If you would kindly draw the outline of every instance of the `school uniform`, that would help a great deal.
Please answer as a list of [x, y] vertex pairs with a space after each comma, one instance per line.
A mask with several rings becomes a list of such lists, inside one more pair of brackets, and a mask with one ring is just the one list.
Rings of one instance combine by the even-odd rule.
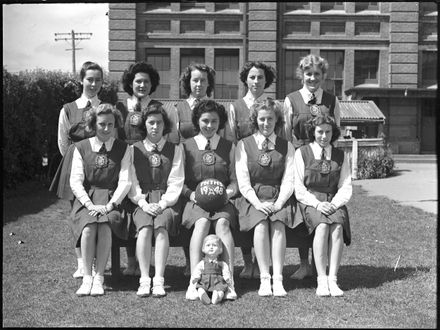
[[226, 292], [228, 285], [225, 279], [230, 279], [231, 277], [230, 271], [228, 265], [224, 262], [216, 259], [212, 260], [205, 256], [205, 258], [197, 264], [194, 273], [194, 278], [201, 278], [196, 284], [196, 288], [203, 288], [206, 292], [221, 291]]
[[[265, 220], [274, 221], [281, 221], [287, 226], [293, 228], [294, 224], [293, 220], [294, 203], [291, 197], [293, 192], [293, 172], [289, 170], [293, 165], [293, 158], [294, 150], [291, 143], [279, 137], [272, 133], [265, 148], [264, 143], [266, 139], [259, 131], [245, 138], [238, 142], [236, 153], [236, 173], [240, 192], [242, 196], [236, 199], [236, 204], [239, 214], [239, 221], [240, 231], [248, 231], [252, 229], [260, 222]], [[259, 201], [269, 201], [274, 202], [278, 200], [282, 201], [283, 207], [277, 212], [269, 216], [256, 209], [253, 205]]]
[[145, 137], [142, 134], [140, 127], [146, 124], [142, 120], [142, 112], [145, 111], [148, 106], [154, 104], [163, 104], [160, 102], [152, 99], [148, 96], [144, 97], [139, 101], [135, 95], [133, 95], [122, 102], [118, 102], [115, 107], [122, 113], [124, 122], [124, 127], [118, 130], [118, 138], [125, 141], [131, 145], [136, 142], [141, 140]]
[[[153, 226], [154, 230], [162, 227], [167, 230], [170, 235], [174, 236], [178, 234], [181, 223], [179, 215], [181, 207], [179, 200], [184, 181], [183, 147], [180, 145], [175, 145], [162, 138], [156, 146], [147, 139], [137, 142], [132, 146], [133, 152], [133, 157], [132, 186], [128, 195], [131, 201], [137, 206], [133, 213], [133, 219], [138, 234], [140, 229], [146, 226]], [[142, 207], [148, 203], [158, 203], [163, 210], [162, 214], [155, 217], [143, 211]]]
[[[322, 223], [332, 224], [337, 223], [342, 224], [344, 243], [348, 246], [351, 242], [351, 233], [348, 212], [345, 205], [351, 197], [352, 193], [351, 177], [349, 164], [348, 160], [343, 151], [330, 145], [325, 148], [324, 155], [318, 143], [313, 142], [296, 150], [294, 167], [295, 179], [295, 194], [298, 201], [298, 211], [295, 215], [296, 221], [304, 222], [308, 230], [309, 234], [313, 234], [316, 226]], [[330, 202], [336, 206], [337, 210], [332, 215], [327, 216], [317, 210], [318, 203], [324, 201]]]
[[293, 92], [287, 95], [284, 101], [284, 117], [285, 125], [282, 133], [282, 137], [293, 143], [296, 150], [303, 145], [309, 143], [309, 139], [307, 135], [307, 130], [305, 127], [305, 123], [310, 119], [321, 114], [327, 114], [333, 117], [338, 127], [340, 124], [340, 108], [338, 98], [320, 88], [314, 93], [315, 97], [313, 98], [309, 90], [305, 86], [301, 89]]
[[70, 177], [71, 166], [73, 153], [75, 148], [73, 144], [94, 135], [93, 131], [90, 132], [86, 130], [85, 124], [86, 118], [90, 110], [97, 107], [101, 102], [96, 96], [90, 99], [89, 99], [83, 94], [80, 98], [70, 103], [64, 105], [60, 112], [58, 127], [58, 145], [60, 153], [63, 157], [58, 167], [51, 184], [49, 190], [55, 192], [59, 198], [66, 199], [72, 201], [74, 196], [71, 190], [69, 181]]
[[201, 218], [206, 218], [212, 221], [224, 218], [229, 221], [231, 227], [235, 229], [237, 221], [234, 206], [229, 202], [216, 212], [210, 212], [206, 211], [189, 199], [191, 194], [196, 188], [199, 183], [205, 179], [214, 178], [222, 182], [225, 186], [227, 190], [232, 190], [232, 196], [236, 195], [238, 191], [234, 169], [235, 149], [233, 143], [222, 138], [216, 133], [210, 140], [210, 150], [205, 150], [208, 140], [200, 133], [194, 137], [190, 138], [183, 143], [185, 159], [185, 183], [182, 192], [186, 204], [183, 211], [182, 218], [182, 225], [188, 229], [192, 228], [196, 221]]
[[117, 208], [104, 215], [94, 216], [89, 215], [89, 211], [84, 205], [89, 201], [96, 205], [105, 205], [109, 203], [114, 203], [118, 206], [129, 191], [131, 184], [129, 171], [131, 162], [131, 154], [127, 144], [123, 141], [111, 138], [104, 143], [106, 151], [103, 151], [103, 143], [96, 137], [92, 137], [75, 144], [75, 149], [72, 160], [72, 168], [70, 178], [70, 183], [73, 193], [76, 198], [73, 205], [69, 222], [74, 235], [75, 241], [79, 245], [83, 228], [88, 224], [95, 223], [109, 223], [113, 233], [121, 239], [126, 239], [128, 234], [124, 219]]

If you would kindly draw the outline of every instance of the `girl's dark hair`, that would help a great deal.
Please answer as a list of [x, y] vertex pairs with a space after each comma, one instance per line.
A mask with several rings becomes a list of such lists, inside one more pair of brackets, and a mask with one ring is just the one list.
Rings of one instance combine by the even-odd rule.
[[103, 79], [104, 77], [103, 70], [101, 66], [95, 62], [87, 61], [88, 62], [84, 62], [80, 70], [80, 80], [81, 82], [84, 78], [87, 70], [97, 70], [101, 72], [101, 78]]
[[255, 103], [251, 108], [249, 120], [251, 130], [254, 132], [258, 130], [258, 121], [257, 121], [259, 110], [267, 110], [272, 111], [275, 113], [277, 120], [275, 124], [274, 132], [278, 132], [284, 124], [283, 109], [279, 101], [273, 99], [269, 97], [268, 98]]
[[190, 85], [191, 75], [192, 71], [197, 70], [207, 73], [208, 85], [206, 93], [209, 98], [214, 90], [215, 82], [215, 70], [205, 64], [193, 63], [188, 65], [182, 73], [180, 79], [180, 88], [183, 94], [187, 96], [191, 95], [191, 89]]
[[316, 127], [321, 125], [326, 124], [330, 125], [332, 128], [332, 137], [330, 142], [332, 145], [334, 141], [338, 140], [341, 134], [340, 128], [337, 125], [334, 119], [334, 118], [327, 114], [323, 114], [312, 118], [308, 120], [305, 124], [306, 132], [310, 141], [311, 142], [315, 141], [315, 135], [314, 137], [315, 129]]
[[160, 82], [160, 77], [158, 72], [152, 65], [145, 62], [137, 62], [130, 65], [128, 69], [124, 71], [122, 78], [123, 90], [131, 96], [133, 95], [133, 90], [131, 86], [133, 82], [135, 75], [140, 72], [148, 74], [151, 82], [151, 87], [149, 95], [153, 93], [156, 89]]
[[223, 129], [227, 121], [227, 114], [225, 110], [224, 106], [212, 100], [201, 100], [194, 108], [192, 114], [192, 122], [196, 131], [200, 132], [199, 120], [203, 113], [212, 112], [216, 112], [219, 117], [219, 125], [218, 130]]
[[268, 65], [263, 62], [259, 61], [250, 61], [252, 62], [247, 62], [242, 69], [240, 73], [240, 79], [244, 84], [247, 88], [247, 78], [250, 70], [254, 67], [258, 69], [262, 69], [264, 71], [266, 82], [264, 88], [265, 89], [269, 87], [272, 84], [276, 77], [275, 69], [271, 66]]
[[145, 124], [145, 123], [149, 116], [155, 114], [161, 114], [164, 122], [163, 136], [167, 134], [171, 131], [171, 123], [167, 114], [161, 103], [154, 103], [149, 105], [146, 109], [142, 111], [142, 125], [139, 126], [139, 129], [144, 140], [147, 136], [147, 130]]
[[123, 120], [121, 112], [117, 109], [112, 104], [106, 103], [102, 103], [95, 108], [93, 108], [87, 113], [86, 124], [86, 129], [90, 132], [96, 132], [96, 126], [97, 116], [104, 114], [112, 114], [115, 119], [115, 128], [119, 128], [123, 127]]

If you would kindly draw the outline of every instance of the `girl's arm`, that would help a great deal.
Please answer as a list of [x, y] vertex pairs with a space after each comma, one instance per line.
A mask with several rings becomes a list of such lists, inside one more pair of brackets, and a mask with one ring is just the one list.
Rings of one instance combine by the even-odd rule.
[[339, 208], [347, 203], [350, 199], [352, 195], [352, 183], [351, 172], [349, 162], [346, 153], [344, 153], [344, 160], [341, 168], [340, 177], [338, 184], [338, 190], [331, 202], [336, 208]]
[[247, 165], [247, 155], [245, 150], [243, 141], [240, 140], [237, 145], [236, 149], [235, 158], [235, 168], [237, 181], [240, 193], [256, 208], [261, 203], [256, 194], [254, 189], [252, 187], [250, 181], [250, 177]]
[[62, 156], [64, 156], [68, 148], [70, 143], [68, 137], [68, 133], [71, 125], [68, 119], [65, 111], [63, 107], [60, 111], [58, 123], [58, 147], [60, 152]]
[[185, 175], [184, 167], [183, 150], [183, 146], [180, 144], [175, 146], [175, 151], [172, 166], [167, 182], [167, 189], [165, 193], [161, 197], [159, 204], [163, 211], [167, 207], [174, 205], [177, 201], [182, 191], [184, 183]]
[[83, 160], [80, 153], [76, 147], [73, 154], [71, 170], [70, 177], [70, 185], [73, 193], [80, 203], [87, 207], [93, 204], [84, 188], [83, 184], [84, 180], [84, 171]]
[[284, 126], [282, 131], [281, 129], [281, 133], [280, 136], [290, 142], [292, 141], [292, 119], [293, 111], [291, 103], [289, 98], [287, 97], [286, 97], [283, 104], [284, 122]]
[[[136, 205], [140, 206], [142, 209], [144, 205], [148, 204], [146, 200], [146, 194], [143, 194], [137, 178], [136, 171], [134, 165], [135, 164], [131, 164], [130, 172], [131, 176], [131, 180], [132, 184], [128, 194], [129, 199]], [[133, 155], [135, 151], [132, 145], [130, 147], [132, 155], [132, 159], [134, 159]]]
[[235, 146], [233, 143], [229, 155], [230, 159], [229, 172], [230, 182], [228, 186], [226, 187], [226, 191], [229, 199], [235, 197], [238, 193], [239, 190], [236, 176], [235, 165]]
[[335, 95], [335, 100], [334, 117], [335, 121], [337, 126], [340, 127], [340, 104], [338, 99]]
[[294, 156], [295, 150], [292, 143], [288, 142], [288, 148], [286, 157], [285, 162], [285, 168], [282, 179], [280, 189], [279, 195], [274, 205], [277, 210], [281, 209], [286, 202], [291, 196], [294, 190], [294, 172], [290, 169], [293, 169], [294, 165]]
[[124, 156], [121, 161], [121, 168], [119, 172], [119, 176], [118, 185], [114, 193], [109, 202], [109, 204], [116, 203], [114, 204], [119, 205], [127, 194], [130, 189], [132, 183], [131, 180], [131, 168], [132, 160], [131, 153], [131, 149], [127, 144], [126, 150]]

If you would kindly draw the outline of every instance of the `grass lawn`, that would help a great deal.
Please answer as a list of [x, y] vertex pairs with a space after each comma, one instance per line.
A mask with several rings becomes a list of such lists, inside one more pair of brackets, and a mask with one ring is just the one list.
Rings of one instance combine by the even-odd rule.
[[[108, 270], [105, 279], [106, 294], [102, 297], [78, 297], [74, 294], [81, 282], [72, 277], [76, 263], [71, 235], [67, 224], [68, 202], [57, 199], [45, 190], [30, 185], [22, 198], [15, 194], [4, 197], [3, 226], [3, 327], [183, 327], [292, 328], [303, 327], [312, 328], [327, 327], [350, 328], [437, 328], [437, 216], [412, 207], [404, 206], [382, 197], [370, 197], [358, 186], [354, 186], [354, 195], [348, 206], [352, 231], [352, 244], [344, 249], [342, 264], [338, 276], [340, 287], [346, 292], [342, 298], [319, 298], [315, 296], [316, 279], [297, 281], [287, 278], [299, 265], [297, 249], [287, 249], [284, 286], [289, 295], [285, 298], [262, 298], [257, 295], [259, 280], [242, 280], [237, 277], [243, 266], [240, 249], [236, 249], [235, 281], [239, 299], [205, 307], [200, 301], [185, 301], [188, 278], [183, 277], [183, 251], [179, 248], [171, 248], [165, 276], [168, 296], [161, 299], [136, 297], [138, 278], [130, 277], [114, 280]], [[122, 268], [126, 265], [125, 251], [121, 251]]]

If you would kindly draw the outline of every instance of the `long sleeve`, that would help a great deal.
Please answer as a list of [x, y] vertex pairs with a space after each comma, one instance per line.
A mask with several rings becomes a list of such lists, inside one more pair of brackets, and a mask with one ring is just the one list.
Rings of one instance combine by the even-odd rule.
[[167, 189], [165, 193], [161, 197], [159, 204], [162, 209], [174, 205], [177, 201], [181, 193], [183, 187], [185, 176], [184, 170], [183, 153], [183, 146], [180, 144], [175, 146], [175, 152], [173, 160], [172, 168], [169, 175], [167, 182]]
[[80, 203], [84, 205], [88, 201], [90, 201], [90, 198], [85, 190], [83, 185], [84, 179], [84, 171], [83, 160], [76, 146], [73, 154], [70, 178], [70, 185], [73, 193]]
[[58, 147], [60, 152], [62, 156], [64, 156], [70, 144], [68, 137], [68, 133], [70, 128], [70, 123], [68, 119], [65, 111], [63, 107], [60, 111], [58, 123]]
[[314, 195], [307, 191], [307, 189], [304, 184], [304, 175], [305, 167], [303, 157], [300, 149], [297, 149], [295, 153], [293, 170], [294, 168], [294, 188], [296, 199], [303, 204], [317, 208], [319, 201]]
[[225, 281], [228, 282], [231, 278], [231, 273], [229, 267], [227, 263], [223, 261], [221, 261], [222, 269], [222, 275]]
[[284, 119], [284, 129], [280, 131], [280, 136], [287, 140], [291, 142], [292, 140], [292, 121], [293, 111], [291, 103], [289, 98], [287, 96], [284, 101], [283, 107]]
[[228, 140], [234, 143], [235, 144], [237, 143], [236, 132], [236, 120], [235, 109], [232, 103], [231, 103], [228, 110], [227, 109], [228, 116], [228, 120], [226, 124], [225, 125], [224, 133], [223, 137]]
[[293, 168], [294, 164], [294, 155], [295, 151], [293, 145], [288, 141], [288, 149], [285, 161], [285, 168], [281, 183], [280, 190], [278, 198], [276, 202], [284, 205], [289, 198], [290, 198], [293, 193], [294, 189], [294, 173], [291, 169]]
[[230, 176], [230, 182], [228, 186], [227, 185], [226, 190], [232, 192], [229, 194], [233, 197], [235, 197], [238, 193], [238, 186], [235, 168], [235, 148], [236, 148], [234, 144], [232, 144], [232, 148], [231, 148], [229, 156], [230, 158], [230, 166], [229, 170]]
[[201, 260], [196, 266], [191, 276], [193, 278], [200, 279], [203, 271], [204, 271], [204, 260]]
[[346, 204], [350, 199], [352, 195], [352, 183], [351, 172], [349, 163], [347, 155], [344, 152], [344, 160], [341, 169], [340, 178], [338, 184], [338, 190], [336, 194], [333, 198], [331, 202], [333, 204], [338, 208]]
[[109, 203], [115, 203], [119, 205], [125, 197], [130, 189], [131, 185], [131, 175], [130, 175], [132, 159], [131, 156], [131, 149], [127, 146], [124, 156], [121, 162], [121, 168], [119, 174], [118, 185]]
[[240, 140], [237, 145], [236, 150], [235, 157], [236, 161], [235, 162], [235, 166], [237, 181], [240, 193], [254, 206], [260, 202], [254, 190], [251, 185], [249, 172], [247, 165], [247, 155], [244, 146], [243, 141]]
[[337, 126], [340, 127], [340, 105], [339, 101], [337, 97], [334, 98], [336, 98], [335, 102], [334, 117], [335, 121]]
[[176, 107], [172, 107], [168, 112], [167, 110], [167, 114], [169, 118], [171, 126], [170, 131], [167, 135], [167, 140], [172, 143], [177, 144], [180, 142], [179, 123], [178, 112]]

